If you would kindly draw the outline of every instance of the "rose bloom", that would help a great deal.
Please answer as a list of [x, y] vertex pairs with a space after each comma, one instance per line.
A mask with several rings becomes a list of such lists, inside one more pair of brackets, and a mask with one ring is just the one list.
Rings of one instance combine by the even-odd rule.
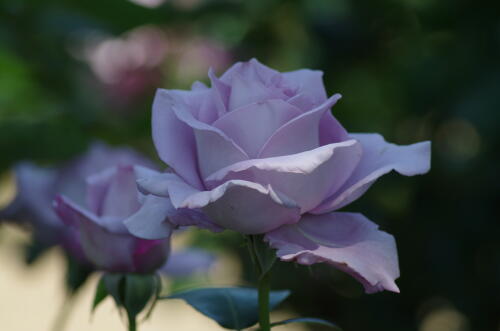
[[141, 239], [129, 233], [124, 223], [128, 217], [139, 211], [146, 199], [163, 200], [162, 198], [152, 196], [148, 197], [137, 192], [136, 177], [133, 165], [120, 165], [108, 168], [87, 178], [87, 203], [83, 205], [78, 204], [63, 196], [56, 197], [53, 204], [56, 212], [64, 223], [75, 228], [78, 235], [78, 241], [85, 256], [97, 269], [112, 272], [152, 273], [164, 265], [169, 254], [171, 229], [168, 222], [161, 220], [156, 220], [156, 214], [149, 214], [149, 222], [163, 222], [162, 235], [163, 239], [155, 240]]
[[60, 245], [74, 258], [83, 263], [89, 263], [81, 250], [77, 233], [73, 229], [66, 226], [62, 223], [52, 209], [52, 200], [58, 194], [64, 194], [80, 204], [85, 201], [85, 178], [93, 173], [115, 165], [131, 163], [149, 167], [153, 166], [152, 162], [129, 148], [112, 148], [102, 143], [93, 143], [87, 152], [62, 165], [55, 167], [42, 167], [29, 162], [21, 162], [14, 166], [14, 171], [17, 191], [15, 199], [4, 209], [0, 211], [0, 218], [32, 228], [35, 242], [44, 247], [49, 247], [55, 245]]
[[[153, 106], [152, 125], [153, 140], [160, 158], [171, 167], [173, 173], [145, 176], [138, 181], [142, 191], [161, 197], [168, 197], [176, 210], [189, 210], [198, 217], [186, 217], [169, 220], [174, 224], [204, 226], [216, 230], [229, 229], [245, 234], [261, 234], [282, 260], [307, 265], [324, 262], [332, 265], [350, 274], [361, 282], [368, 293], [385, 290], [400, 292], [394, 280], [400, 276], [395, 239], [361, 214], [337, 211], [361, 196], [379, 177], [393, 170], [408, 176], [426, 173], [430, 167], [430, 142], [423, 142], [406, 146], [399, 146], [387, 142], [378, 134], [352, 134], [347, 132], [329, 111], [342, 96], [336, 94], [328, 99], [322, 80], [322, 72], [304, 69], [285, 73], [280, 73], [265, 66], [254, 59], [248, 62], [237, 63], [218, 78], [210, 71], [211, 88], [197, 81], [189, 91], [158, 89]], [[132, 232], [149, 239], [158, 239], [162, 224], [149, 222], [145, 219], [134, 218], [127, 224]]]

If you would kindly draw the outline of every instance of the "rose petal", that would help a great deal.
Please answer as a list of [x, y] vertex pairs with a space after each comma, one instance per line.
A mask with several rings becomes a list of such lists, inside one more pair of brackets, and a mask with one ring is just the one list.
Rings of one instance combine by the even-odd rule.
[[151, 195], [147, 195], [142, 205], [138, 211], [124, 220], [124, 224], [130, 233], [140, 238], [147, 239], [158, 239], [170, 237], [174, 227], [169, 221], [169, 217], [173, 216], [176, 212], [168, 198], [164, 198]]
[[300, 206], [302, 214], [315, 207], [327, 197], [331, 192], [335, 192], [349, 177], [361, 158], [361, 146], [355, 139], [340, 143], [327, 145], [305, 152], [285, 156], [262, 159], [256, 159], [240, 162], [220, 170], [208, 177], [205, 181], [210, 188], [219, 185], [229, 180], [240, 179], [259, 183], [265, 186], [269, 185], [280, 192], [282, 192], [295, 201]]
[[263, 146], [259, 154], [259, 158], [287, 155], [298, 153], [319, 147], [319, 139], [320, 121], [323, 116], [341, 97], [339, 94], [333, 96], [320, 106], [295, 118], [277, 130]]
[[153, 140], [159, 156], [167, 164], [178, 174], [191, 185], [198, 188], [202, 188], [203, 186], [199, 176], [197, 167], [195, 138], [191, 127], [182, 121], [178, 119], [173, 110], [174, 103], [166, 90], [158, 89], [154, 100], [152, 118], [152, 130]]
[[54, 201], [54, 209], [63, 222], [78, 229], [83, 252], [88, 259], [96, 266], [100, 269], [117, 272], [134, 270], [134, 263], [132, 258], [135, 245], [134, 239], [131, 235], [113, 233], [100, 225], [96, 216], [89, 213], [63, 197], [57, 197]]
[[166, 91], [164, 94], [165, 99], [169, 99], [172, 108], [178, 119], [187, 125], [192, 128], [196, 142], [196, 149], [198, 157], [200, 172], [203, 178], [219, 169], [230, 164], [247, 159], [249, 158], [244, 151], [233, 141], [229, 138], [220, 130], [208, 124], [196, 120], [188, 110], [185, 104], [174, 95]]
[[387, 290], [399, 293], [399, 289], [394, 281], [399, 275], [397, 251], [394, 237], [385, 232], [378, 230], [378, 226], [359, 213], [335, 213], [319, 215], [305, 215], [297, 224], [284, 226], [270, 233], [265, 236], [271, 247], [278, 249], [277, 254], [283, 261], [294, 261], [300, 264], [308, 265], [325, 262], [331, 264], [353, 276], [363, 284], [367, 293]]
[[153, 240], [135, 239], [135, 246], [133, 254], [134, 271], [138, 273], [150, 273], [157, 270], [162, 267], [170, 253], [170, 237], [160, 240]]
[[278, 88], [271, 86], [265, 86], [260, 80], [247, 80], [237, 74], [232, 78], [231, 91], [229, 99], [229, 108], [231, 111], [238, 108], [249, 104], [272, 99], [279, 99], [284, 100], [289, 98]]
[[[323, 72], [316, 70], [302, 69], [294, 71], [283, 73], [283, 75], [287, 81], [294, 85], [298, 87], [299, 93], [306, 94], [310, 96], [315, 108], [320, 105], [327, 100], [327, 94], [324, 87], [323, 80]], [[314, 107], [308, 108], [310, 109]]]
[[403, 175], [410, 176], [427, 173], [430, 168], [430, 142], [424, 142], [403, 146], [392, 144], [385, 141], [381, 135], [377, 134], [353, 134], [352, 137], [356, 139], [361, 143], [363, 150], [363, 154], [361, 160], [352, 175], [340, 189], [319, 206], [310, 212], [314, 214], [320, 214], [338, 209], [350, 203], [358, 198], [381, 176], [394, 170]]
[[300, 110], [281, 100], [270, 100], [246, 105], [228, 113], [213, 123], [213, 126], [219, 129], [229, 136], [236, 143], [251, 157], [257, 157], [258, 153], [264, 144], [275, 131], [293, 118], [301, 114]]
[[119, 166], [106, 169], [101, 172], [88, 177], [87, 180], [87, 191], [88, 203], [90, 210], [100, 217], [116, 218], [118, 219], [127, 217], [136, 212], [140, 207], [134, 170], [132, 166]]
[[[199, 210], [180, 208], [180, 204], [191, 195], [200, 192], [191, 186], [184, 182], [181, 178], [174, 174], [168, 173], [164, 173], [156, 176], [140, 178], [137, 182], [140, 190], [146, 194], [152, 194], [161, 197], [168, 197], [168, 201], [165, 202], [165, 207], [168, 211], [169, 222], [177, 227], [192, 226], [197, 226], [211, 231], [218, 232], [223, 230], [215, 224]], [[148, 231], [149, 234], [129, 228], [130, 231], [140, 237], [151, 238], [155, 238], [152, 236], [157, 236], [153, 226], [158, 226], [157, 224], [151, 226], [151, 231]], [[137, 223], [139, 227], [141, 222], [138, 218]], [[169, 205], [173, 209], [171, 211]]]
[[[216, 224], [224, 228], [230, 229], [245, 234], [253, 234], [264, 233], [285, 224], [291, 224], [297, 221], [300, 217], [300, 209], [295, 202], [280, 193], [276, 192], [269, 186], [267, 188], [259, 184], [251, 182], [239, 180], [231, 180], [216, 188], [210, 191], [202, 191], [188, 196], [183, 202], [178, 205], [179, 208], [197, 209], [201, 208], [206, 215]], [[169, 188], [169, 192], [171, 196], [178, 195], [176, 192], [176, 187]], [[172, 201], [175, 207], [174, 199]]]

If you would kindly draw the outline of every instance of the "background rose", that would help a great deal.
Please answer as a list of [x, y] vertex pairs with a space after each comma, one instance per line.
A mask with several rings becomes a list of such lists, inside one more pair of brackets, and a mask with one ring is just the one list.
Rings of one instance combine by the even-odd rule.
[[[87, 203], [84, 207], [63, 196], [58, 196], [54, 201], [54, 209], [64, 223], [77, 229], [79, 242], [82, 250], [88, 260], [99, 269], [112, 272], [132, 272], [145, 273], [152, 272], [161, 267], [165, 262], [169, 253], [171, 228], [168, 222], [161, 222], [162, 226], [160, 235], [166, 239], [154, 240], [149, 240], [138, 238], [130, 234], [124, 224], [128, 217], [140, 211], [142, 205], [147, 205], [151, 210], [157, 201], [165, 199], [151, 196], [147, 197], [140, 194], [136, 187], [136, 177], [133, 165], [122, 165], [108, 168], [87, 178]], [[163, 213], [149, 213], [149, 221], [156, 222], [152, 218]], [[166, 207], [166, 202], [161, 205]]]
[[[265, 66], [254, 59], [248, 62], [237, 63], [218, 79], [210, 70], [211, 89], [198, 82], [193, 84], [192, 91], [158, 90], [153, 107], [153, 139], [159, 155], [175, 172], [143, 179], [139, 183], [144, 191], [160, 196], [169, 197], [175, 208], [199, 210], [217, 227], [234, 230], [246, 234], [262, 234], [282, 259], [308, 265], [319, 262], [327, 262], [351, 274], [363, 283], [367, 292], [383, 290], [399, 291], [394, 281], [399, 275], [396, 247], [393, 237], [379, 230], [377, 226], [360, 214], [334, 212], [360, 197], [378, 177], [393, 170], [405, 175], [423, 174], [429, 170], [430, 144], [426, 142], [407, 146], [399, 146], [388, 143], [378, 134], [349, 134], [331, 114], [330, 109], [341, 97], [337, 94], [327, 99], [320, 71], [300, 70], [282, 74]], [[152, 224], [145, 224], [150, 232], [145, 235], [152, 239], [157, 233]]]
[[137, 164], [149, 167], [154, 167], [153, 163], [143, 156], [129, 148], [121, 147], [112, 147], [100, 142], [96, 142], [82, 155], [57, 167], [42, 167], [29, 162], [18, 163], [14, 168], [17, 190], [16, 197], [7, 207], [0, 211], [0, 218], [32, 228], [35, 244], [44, 248], [60, 244], [74, 258], [83, 263], [88, 262], [81, 251], [77, 236], [73, 228], [69, 228], [62, 223], [52, 208], [52, 201], [57, 194], [63, 194], [76, 203], [81, 204], [85, 203], [85, 180], [87, 176], [111, 166], [123, 164]]

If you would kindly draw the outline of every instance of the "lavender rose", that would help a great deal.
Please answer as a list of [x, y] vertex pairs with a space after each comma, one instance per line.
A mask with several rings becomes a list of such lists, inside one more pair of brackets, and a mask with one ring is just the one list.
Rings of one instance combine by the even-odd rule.
[[[349, 273], [361, 282], [369, 293], [383, 290], [400, 291], [394, 281], [399, 275], [397, 252], [394, 238], [383, 231], [361, 214], [336, 211], [357, 199], [381, 176], [393, 170], [408, 176], [426, 173], [430, 167], [430, 142], [424, 142], [406, 146], [400, 146], [388, 143], [378, 134], [349, 134], [331, 114], [330, 109], [341, 97], [338, 93], [327, 99], [320, 71], [302, 70], [280, 73], [265, 66], [254, 59], [248, 62], [237, 63], [219, 78], [210, 71], [211, 88], [196, 82], [190, 91], [159, 90], [154, 101], [152, 122], [153, 138], [159, 157], [172, 168], [173, 172], [141, 178], [138, 182], [143, 191], [161, 197], [168, 197], [175, 208], [200, 213], [204, 217], [182, 219], [182, 225], [211, 225], [213, 229], [230, 229], [245, 234], [263, 234], [282, 260], [308, 265], [321, 262], [329, 263]], [[129, 224], [131, 231], [151, 239], [158, 238], [160, 224], [147, 223], [146, 220], [134, 219]], [[170, 220], [175, 226], [177, 220]]]
[[122, 147], [113, 148], [102, 143], [93, 143], [86, 153], [58, 167], [42, 167], [29, 162], [21, 162], [14, 167], [17, 189], [17, 194], [13, 202], [0, 212], [0, 217], [19, 224], [25, 224], [33, 229], [35, 242], [44, 247], [49, 247], [53, 245], [60, 245], [74, 258], [83, 263], [88, 263], [78, 242], [78, 237], [74, 230], [64, 225], [52, 209], [52, 201], [57, 194], [63, 194], [81, 205], [85, 202], [85, 178], [91, 174], [102, 170], [108, 167], [123, 164], [135, 164], [147, 167], [154, 167], [153, 163], [146, 158], [129, 148]]
[[165, 239], [153, 240], [141, 239], [130, 234], [124, 224], [128, 217], [139, 212], [143, 205], [151, 206], [151, 202], [158, 204], [158, 200], [162, 201], [161, 206], [165, 208], [165, 199], [153, 196], [144, 196], [137, 191], [135, 170], [133, 165], [122, 165], [108, 168], [87, 178], [87, 206], [82, 206], [63, 196], [58, 196], [54, 201], [54, 209], [64, 223], [75, 228], [79, 236], [79, 242], [82, 250], [88, 260], [99, 269], [112, 272], [150, 273], [163, 266], [169, 253], [170, 245], [171, 225], [162, 219], [158, 220], [156, 215], [165, 215], [161, 212], [149, 214], [148, 221], [159, 222], [161, 226], [159, 234]]

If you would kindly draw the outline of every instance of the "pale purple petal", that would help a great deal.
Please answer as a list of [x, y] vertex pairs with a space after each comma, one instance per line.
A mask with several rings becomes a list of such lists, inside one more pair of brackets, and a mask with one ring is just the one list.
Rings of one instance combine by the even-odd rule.
[[217, 112], [218, 117], [222, 116], [228, 111], [229, 97], [231, 89], [228, 85], [223, 82], [218, 78], [216, 76], [212, 68], [210, 68], [208, 73], [211, 83], [212, 88], [210, 92], [214, 102]]
[[319, 141], [320, 145], [325, 145], [338, 142], [344, 141], [350, 139], [349, 135], [345, 129], [330, 112], [326, 112], [323, 116], [320, 122], [319, 133]]
[[423, 142], [410, 145], [401, 146], [386, 142], [380, 134], [354, 134], [350, 136], [361, 143], [363, 150], [363, 154], [358, 166], [351, 176], [341, 188], [329, 198], [319, 206], [311, 211], [311, 213], [320, 214], [338, 209], [350, 203], [358, 198], [381, 176], [394, 170], [403, 175], [410, 176], [427, 173], [430, 168], [430, 142]]
[[166, 264], [160, 269], [160, 273], [164, 273], [168, 276], [177, 277], [184, 277], [206, 272], [212, 267], [215, 261], [215, 256], [203, 250], [191, 248], [172, 252]]
[[259, 183], [265, 186], [269, 185], [297, 202], [303, 213], [315, 207], [333, 192], [337, 190], [349, 177], [361, 158], [361, 145], [353, 139], [341, 143], [326, 145], [307, 152], [285, 156], [262, 159], [256, 159], [240, 162], [220, 170], [207, 178], [206, 182], [209, 187], [214, 187], [229, 180], [240, 179]]
[[314, 106], [308, 109], [311, 109], [320, 105], [327, 100], [327, 94], [324, 87], [323, 80], [323, 72], [316, 70], [303, 69], [299, 70], [285, 73], [283, 75], [287, 81], [294, 85], [298, 87], [298, 93], [306, 94], [309, 95]]
[[342, 97], [338, 93], [330, 98], [320, 106], [295, 118], [276, 131], [269, 139], [260, 151], [259, 156], [261, 158], [294, 154], [313, 149], [319, 146], [320, 128], [320, 121], [325, 113]]
[[[166, 208], [168, 213], [169, 222], [177, 227], [192, 226], [196, 226], [216, 232], [222, 231], [222, 228], [215, 224], [205, 215], [200, 210], [181, 208], [180, 206], [188, 197], [200, 191], [185, 183], [181, 178], [174, 174], [170, 173], [164, 173], [154, 176], [139, 178], [137, 182], [140, 190], [146, 194], [152, 194], [161, 197], [169, 197], [162, 208]], [[153, 226], [149, 232], [141, 232], [145, 229], [134, 229], [129, 227], [130, 231], [139, 237], [152, 238], [159, 235], [154, 233], [155, 228]], [[140, 219], [136, 219], [137, 226], [140, 227]]]
[[278, 257], [285, 261], [294, 261], [300, 264], [309, 265], [317, 263], [328, 263], [350, 274], [362, 283], [367, 293], [371, 293], [386, 290], [400, 293], [395, 281], [399, 276], [399, 270], [396, 244], [393, 236], [385, 232], [378, 230], [378, 226], [360, 214], [335, 212], [321, 215], [304, 215], [298, 224], [287, 225], [267, 234], [265, 238], [269, 243], [271, 247], [276, 248]]
[[179, 206], [180, 208], [197, 209], [201, 208], [206, 215], [216, 224], [224, 228], [234, 230], [241, 233], [248, 234], [253, 234], [264, 233], [285, 224], [291, 224], [296, 222], [300, 217], [300, 209], [294, 201], [282, 194], [273, 190], [270, 186], [266, 187], [259, 184], [240, 180], [231, 180], [221, 185], [210, 191], [204, 191], [193, 194], [187, 197]]
[[176, 211], [171, 204], [168, 198], [164, 198], [151, 195], [147, 195], [144, 200], [142, 205], [138, 211], [124, 220], [123, 222], [130, 233], [140, 238], [147, 239], [158, 239], [170, 237], [174, 227], [169, 221], [169, 217], [172, 217]]
[[89, 213], [63, 197], [57, 197], [54, 201], [54, 207], [56, 212], [63, 222], [78, 229], [82, 249], [86, 256], [97, 268], [109, 271], [127, 271], [134, 270], [133, 254], [135, 247], [135, 242], [132, 236], [124, 234], [115, 234], [100, 226], [96, 216]]
[[193, 129], [182, 121], [178, 119], [173, 110], [174, 103], [166, 90], [158, 89], [154, 100], [152, 118], [152, 134], [154, 143], [160, 158], [166, 163], [191, 185], [200, 188], [203, 186], [198, 173], [196, 149]]
[[239, 75], [235, 75], [232, 80], [231, 87], [231, 91], [229, 99], [229, 108], [231, 111], [245, 105], [272, 99], [279, 99], [284, 100], [288, 98], [278, 87], [266, 86], [259, 80], [247, 80]]
[[[197, 153], [199, 165], [199, 169], [202, 177], [206, 177], [217, 170], [223, 167], [233, 163], [248, 159], [246, 153], [221, 131], [219, 129], [195, 119], [190, 112], [186, 109], [186, 105], [169, 92], [165, 91], [162, 95], [165, 100], [169, 100], [172, 109], [178, 119], [190, 127], [194, 133], [196, 143], [196, 147], [191, 146]], [[180, 175], [177, 169], [173, 169]], [[187, 182], [192, 185], [189, 181]]]
[[213, 123], [213, 126], [221, 130], [245, 151], [249, 157], [256, 157], [263, 145], [276, 130], [294, 118], [301, 114], [300, 110], [289, 104], [281, 100], [275, 99], [256, 103], [252, 103], [234, 110], [228, 113]]

